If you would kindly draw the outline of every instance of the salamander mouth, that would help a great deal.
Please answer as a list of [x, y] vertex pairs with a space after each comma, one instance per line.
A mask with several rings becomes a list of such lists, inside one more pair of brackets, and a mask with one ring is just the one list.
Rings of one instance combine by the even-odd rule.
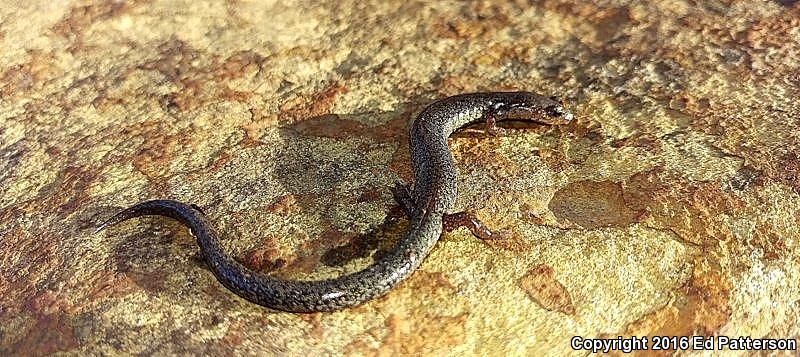
[[522, 107], [510, 108], [505, 114], [505, 119], [533, 121], [549, 124], [566, 124], [570, 122], [574, 119], [574, 115], [570, 111], [564, 110], [561, 111], [555, 116], [548, 112], [540, 109], [533, 109]]

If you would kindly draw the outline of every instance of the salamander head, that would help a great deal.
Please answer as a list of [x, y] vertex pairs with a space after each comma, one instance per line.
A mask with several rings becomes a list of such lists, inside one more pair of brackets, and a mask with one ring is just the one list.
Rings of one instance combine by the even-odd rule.
[[526, 92], [514, 92], [507, 95], [495, 103], [492, 114], [496, 116], [498, 120], [506, 119], [517, 120], [529, 120], [552, 125], [566, 124], [570, 122], [574, 119], [574, 115], [570, 111], [566, 109], [562, 100], [557, 97], [545, 97], [534, 93]]

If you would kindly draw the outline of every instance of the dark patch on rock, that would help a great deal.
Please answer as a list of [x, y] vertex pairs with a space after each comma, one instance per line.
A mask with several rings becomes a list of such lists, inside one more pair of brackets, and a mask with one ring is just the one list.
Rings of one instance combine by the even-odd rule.
[[799, 0], [773, 0], [777, 3], [783, 6], [787, 7], [791, 7], [795, 5], [798, 1]]
[[545, 265], [538, 265], [532, 269], [523, 277], [519, 281], [519, 285], [528, 295], [532, 299], [544, 308], [551, 311], [559, 311], [569, 315], [575, 315], [575, 308], [570, 294], [566, 287], [555, 278], [555, 272], [552, 267]]
[[0, 187], [7, 187], [6, 181], [14, 174], [15, 170], [19, 165], [28, 149], [25, 141], [21, 140], [0, 149]]
[[641, 213], [628, 207], [623, 197], [623, 190], [619, 183], [608, 181], [580, 181], [571, 183], [555, 192], [549, 204], [550, 209], [558, 220], [565, 220], [588, 229], [604, 227], [625, 227], [638, 221]]
[[407, 222], [400, 222], [397, 218], [390, 215], [385, 219], [383, 223], [374, 229], [364, 234], [351, 237], [346, 244], [337, 247], [329, 250], [322, 256], [322, 262], [329, 266], [343, 266], [356, 259], [364, 258], [374, 253], [374, 259], [378, 259], [393, 246], [393, 244], [404, 232]]
[[779, 159], [780, 164], [778, 166], [777, 178], [783, 183], [789, 185], [796, 193], [800, 194], [800, 159], [796, 153], [788, 153]]
[[751, 186], [751, 185], [759, 183], [763, 172], [754, 168], [750, 166], [744, 166], [738, 170], [734, 176], [729, 179], [728, 183], [733, 189], [738, 190], [743, 190]]
[[362, 203], [366, 203], [380, 201], [382, 197], [382, 193], [380, 189], [376, 188], [370, 188], [360, 194], [361, 195], [357, 198], [357, 202]]

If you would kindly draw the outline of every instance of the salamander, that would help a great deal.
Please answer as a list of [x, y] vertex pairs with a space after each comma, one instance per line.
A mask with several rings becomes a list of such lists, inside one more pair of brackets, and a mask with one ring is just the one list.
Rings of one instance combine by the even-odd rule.
[[552, 125], [568, 124], [574, 117], [558, 98], [544, 96], [529, 92], [482, 92], [456, 95], [433, 102], [422, 111], [411, 125], [409, 139], [412, 166], [415, 178], [413, 187], [398, 182], [392, 190], [394, 197], [409, 216], [410, 223], [407, 231], [390, 251], [362, 270], [331, 279], [313, 281], [280, 279], [256, 272], [242, 265], [224, 251], [214, 226], [198, 206], [171, 200], [151, 200], [138, 203], [117, 213], [97, 227], [96, 232], [131, 218], [148, 215], [157, 215], [176, 219], [189, 228], [196, 239], [206, 263], [218, 280], [234, 293], [251, 302], [274, 309], [292, 312], [330, 311], [358, 305], [382, 295], [410, 276], [421, 265], [444, 231], [464, 225], [480, 238], [488, 239], [498, 236], [466, 212], [452, 213], [457, 197], [457, 169], [447, 143], [448, 137], [459, 128], [485, 120], [488, 132], [496, 134], [502, 131], [495, 123], [504, 120], [523, 120]]

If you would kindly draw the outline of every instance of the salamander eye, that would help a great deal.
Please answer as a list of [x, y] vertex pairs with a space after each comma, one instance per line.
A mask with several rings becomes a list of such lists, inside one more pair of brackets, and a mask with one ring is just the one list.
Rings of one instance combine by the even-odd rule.
[[565, 109], [562, 106], [558, 105], [554, 105], [546, 107], [546, 112], [548, 116], [553, 117], [560, 117], [566, 113]]

